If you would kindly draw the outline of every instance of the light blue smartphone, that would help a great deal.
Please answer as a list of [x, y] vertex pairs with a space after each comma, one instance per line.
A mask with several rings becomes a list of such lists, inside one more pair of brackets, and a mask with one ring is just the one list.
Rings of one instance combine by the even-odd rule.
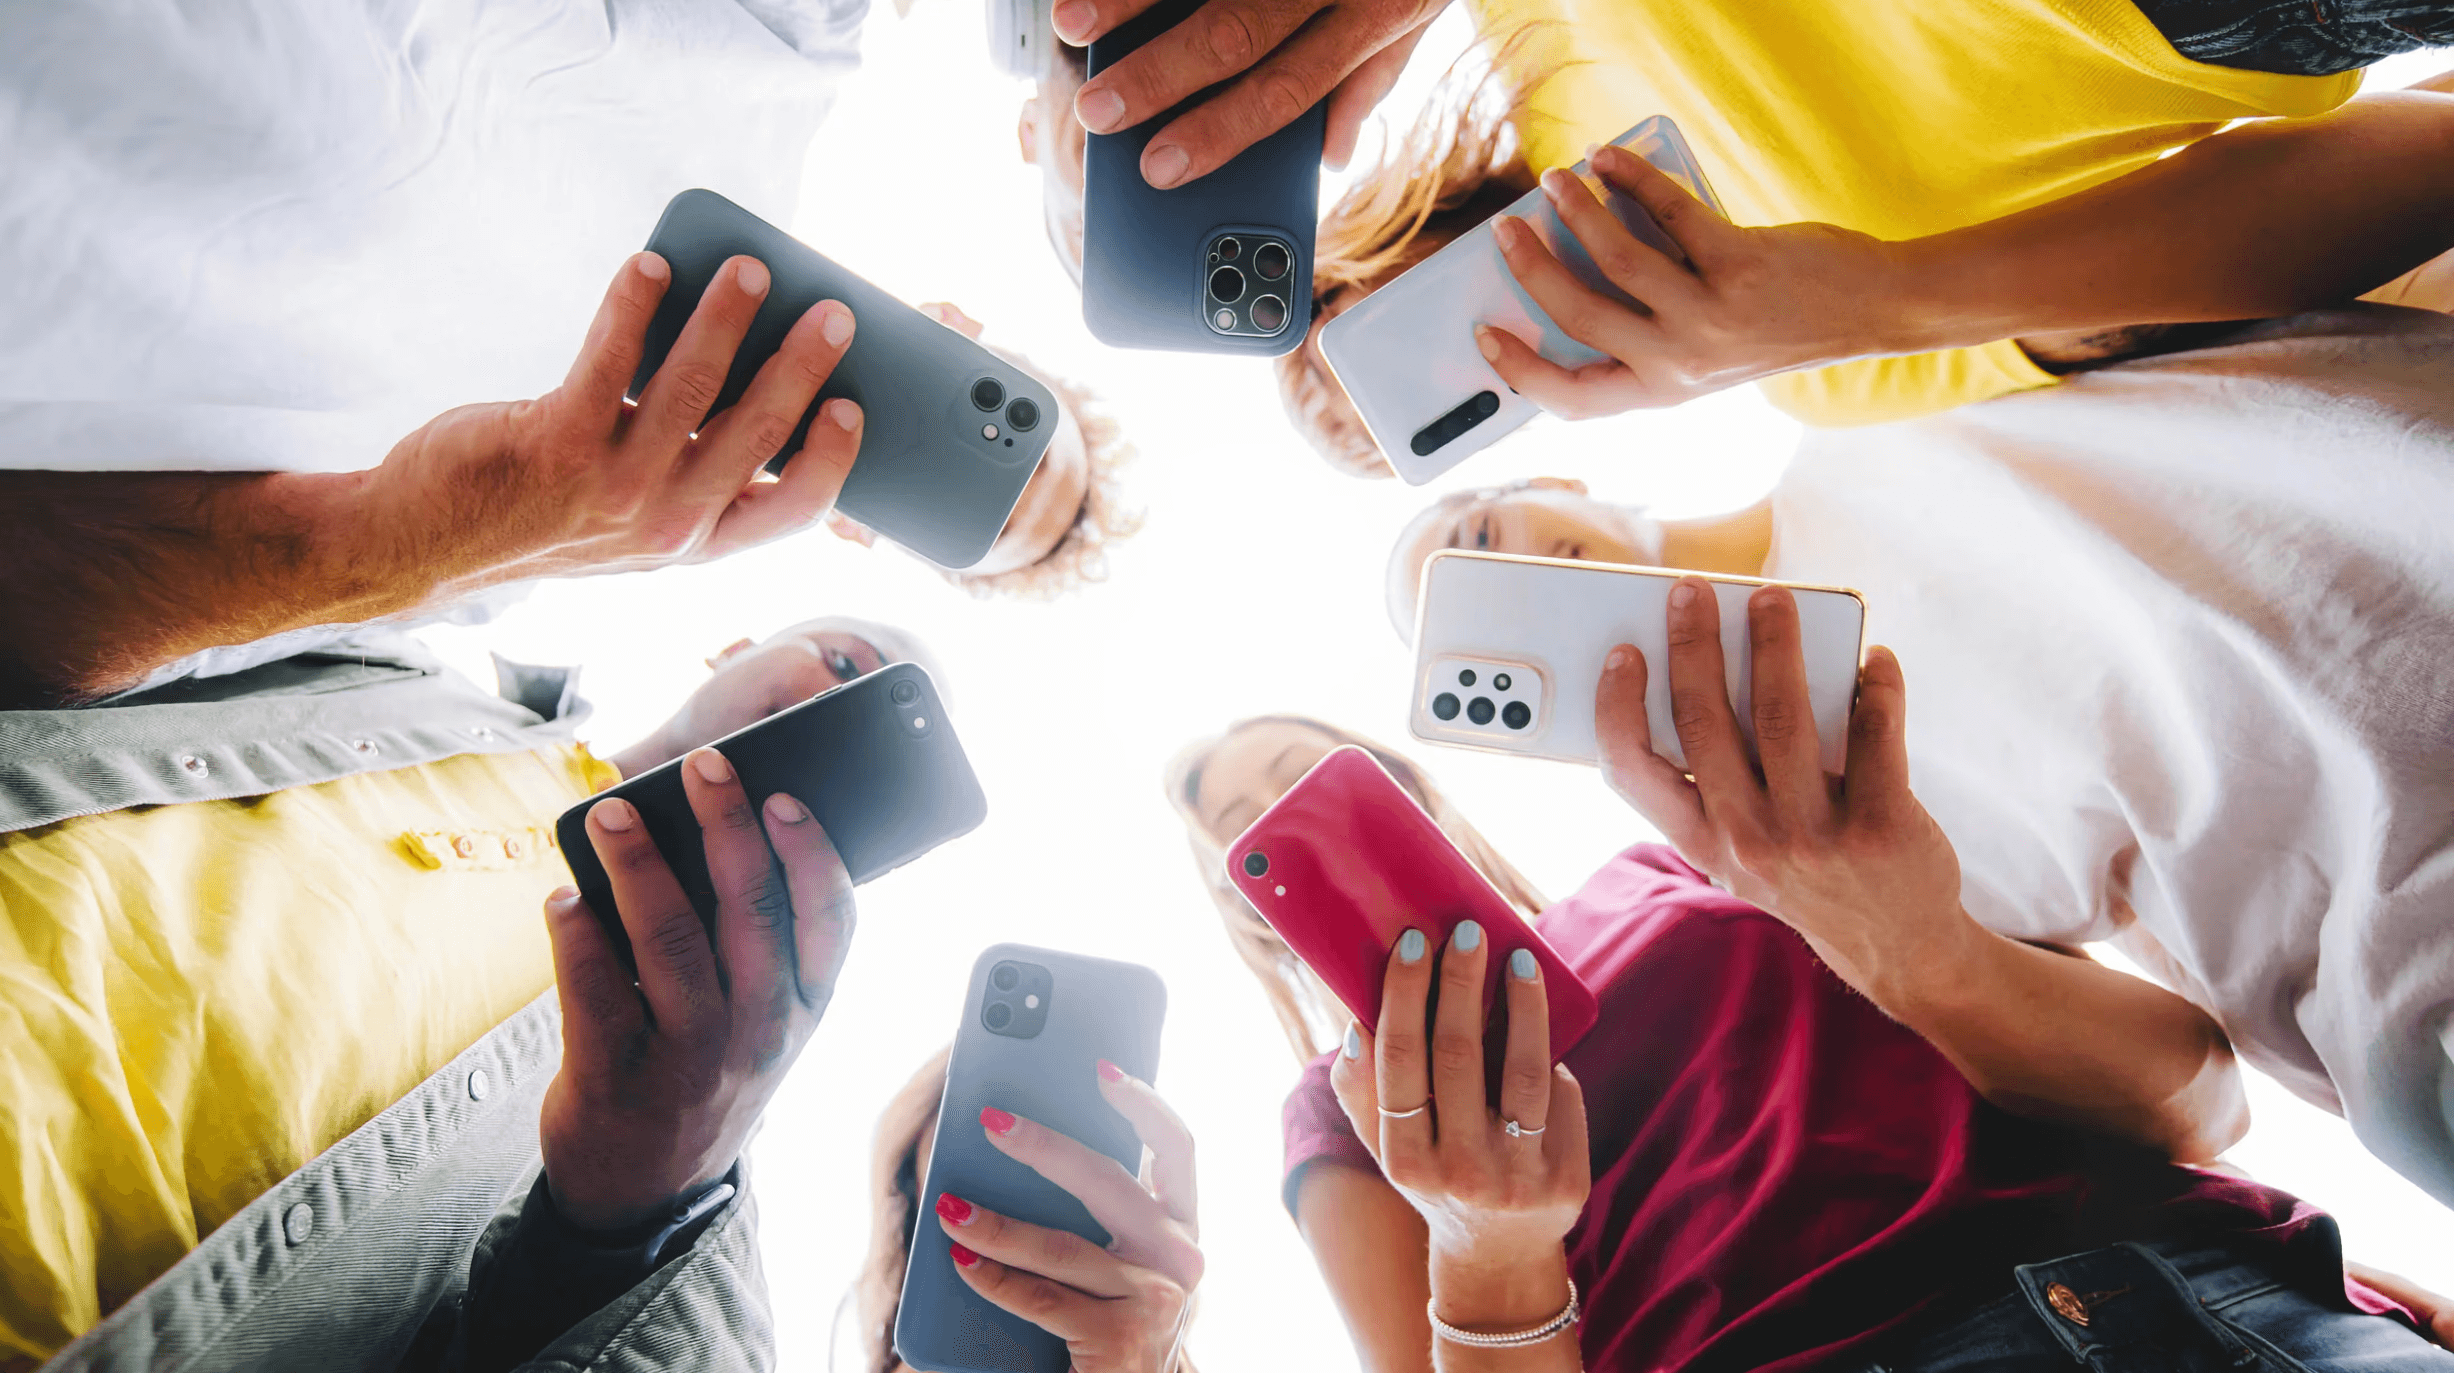
[[[1320, 350], [1394, 470], [1409, 484], [1425, 484], [1520, 427], [1540, 410], [1511, 389], [1482, 357], [1471, 333], [1475, 324], [1495, 325], [1534, 345], [1544, 358], [1571, 369], [1603, 360], [1604, 355], [1566, 336], [1514, 280], [1487, 220], [1323, 326]], [[1721, 207], [1674, 122], [1656, 115], [1613, 141], [1669, 175], [1718, 212]], [[1500, 212], [1520, 217], [1578, 279], [1604, 295], [1632, 303], [1598, 268], [1537, 187]], [[1597, 186], [1604, 205], [1636, 238], [1675, 257], [1680, 253], [1640, 204], [1606, 186]], [[1581, 161], [1571, 170], [1585, 177], [1589, 168]]]

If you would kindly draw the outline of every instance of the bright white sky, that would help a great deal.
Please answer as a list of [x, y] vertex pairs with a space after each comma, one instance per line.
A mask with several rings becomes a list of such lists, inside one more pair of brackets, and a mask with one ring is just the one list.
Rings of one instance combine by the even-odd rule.
[[[1381, 611], [1383, 557], [1399, 525], [1440, 490], [1540, 474], [1583, 476], [1600, 493], [1678, 516], [1743, 506], [1772, 485], [1795, 442], [1796, 427], [1745, 390], [1662, 412], [1576, 426], [1539, 422], [1429, 490], [1349, 479], [1326, 468], [1285, 425], [1265, 362], [1111, 350], [1092, 339], [1041, 228], [1037, 173], [1017, 161], [1014, 119], [1027, 89], [988, 66], [977, 0], [923, 0], [908, 20], [876, 6], [860, 72], [844, 89], [809, 162], [794, 233], [908, 301], [952, 300], [988, 325], [990, 339], [1093, 386], [1121, 418], [1142, 454], [1130, 477], [1148, 527], [1114, 557], [1111, 581], [1056, 605], [971, 601], [914, 559], [813, 533], [712, 566], [547, 585], [492, 626], [428, 631], [430, 641], [483, 682], [488, 648], [523, 661], [585, 664], [594, 744], [617, 748], [665, 716], [708, 675], [701, 661], [729, 643], [820, 614], [859, 614], [924, 634], [949, 666], [955, 721], [991, 802], [979, 831], [862, 890], [860, 934], [833, 1008], [773, 1108], [755, 1151], [765, 1250], [785, 1368], [822, 1367], [831, 1319], [866, 1247], [870, 1133], [880, 1106], [954, 1030], [970, 962], [986, 945], [1008, 939], [1139, 961], [1164, 975], [1171, 1000], [1159, 1085], [1200, 1138], [1203, 1240], [1211, 1263], [1189, 1347], [1204, 1368], [1353, 1368], [1351, 1347], [1279, 1202], [1279, 1106], [1296, 1068], [1253, 981], [1228, 948], [1158, 784], [1162, 765], [1183, 743], [1252, 713], [1303, 711], [1400, 743], [1410, 661]], [[2336, 1212], [2354, 1255], [2454, 1292], [2446, 1210], [2366, 1155], [2344, 1125], [2258, 1079], [2255, 1128], [2234, 1157], [2252, 1172]], [[1552, 897], [1566, 894], [1621, 846], [1655, 835], [1586, 769], [1409, 744], [1481, 829]], [[1409, 119], [1427, 79], [1464, 39], [1452, 11], [1385, 110]], [[2421, 58], [2375, 84], [2396, 85], [2446, 65]]]

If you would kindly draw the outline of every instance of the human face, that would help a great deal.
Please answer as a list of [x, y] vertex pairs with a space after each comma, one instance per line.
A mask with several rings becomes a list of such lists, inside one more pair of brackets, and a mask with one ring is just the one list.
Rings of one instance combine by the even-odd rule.
[[1211, 752], [1200, 772], [1197, 794], [1190, 798], [1197, 822], [1212, 843], [1222, 848], [1239, 836], [1271, 804], [1341, 742], [1313, 726], [1287, 721], [1266, 721], [1250, 724], [1225, 737]]
[[1075, 524], [1088, 491], [1090, 474], [1087, 449], [1078, 424], [1070, 413], [1061, 412], [1057, 430], [988, 555], [965, 571], [967, 576], [991, 576], [1033, 565], [1049, 555]]
[[1085, 80], [1084, 52], [1056, 42], [1037, 82], [1034, 95], [1023, 105], [1017, 129], [1022, 161], [1039, 167], [1043, 175], [1043, 216], [1050, 243], [1078, 287], [1082, 279], [1083, 193], [1087, 131], [1074, 113], [1074, 97]]

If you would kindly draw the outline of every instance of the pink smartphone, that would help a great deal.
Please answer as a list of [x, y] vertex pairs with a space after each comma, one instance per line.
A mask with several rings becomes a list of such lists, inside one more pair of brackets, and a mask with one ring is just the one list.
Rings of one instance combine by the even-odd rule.
[[1387, 959], [1406, 928], [1421, 929], [1438, 950], [1458, 923], [1471, 917], [1482, 925], [1489, 943], [1483, 1014], [1491, 1016], [1509, 954], [1519, 947], [1532, 951], [1544, 977], [1553, 1058], [1563, 1056], [1592, 1026], [1598, 1013], [1592, 992], [1390, 774], [1364, 748], [1346, 745], [1328, 753], [1231, 844], [1226, 857], [1230, 878], [1273, 928], [1363, 1024], [1377, 1024]]

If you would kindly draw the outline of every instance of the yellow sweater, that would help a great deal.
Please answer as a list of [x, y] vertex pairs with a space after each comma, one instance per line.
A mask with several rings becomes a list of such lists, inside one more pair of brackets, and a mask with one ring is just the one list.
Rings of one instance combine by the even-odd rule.
[[38, 1364], [152, 1280], [241, 1207], [387, 1106], [552, 983], [541, 899], [568, 876], [551, 830], [559, 812], [613, 779], [612, 770], [572, 745], [532, 753], [464, 756], [245, 799], [124, 810], [0, 836], [0, 1369]]
[[[1475, 0], [1478, 24], [1495, 41], [1526, 30], [1509, 68], [1530, 102], [1519, 124], [1527, 160], [1537, 172], [1568, 164], [1652, 114], [1667, 114], [1678, 124], [1734, 221], [1748, 226], [1819, 220], [1896, 241], [2007, 216], [2121, 176], [2243, 117], [2317, 115], [2352, 97], [2361, 75], [2288, 76], [2210, 66], [2181, 57], [2129, 0]], [[1809, 424], [1841, 426], [1904, 418], [2054, 381], [2008, 340], [1951, 352], [1855, 361], [1768, 379], [1763, 388], [1777, 406]]]

